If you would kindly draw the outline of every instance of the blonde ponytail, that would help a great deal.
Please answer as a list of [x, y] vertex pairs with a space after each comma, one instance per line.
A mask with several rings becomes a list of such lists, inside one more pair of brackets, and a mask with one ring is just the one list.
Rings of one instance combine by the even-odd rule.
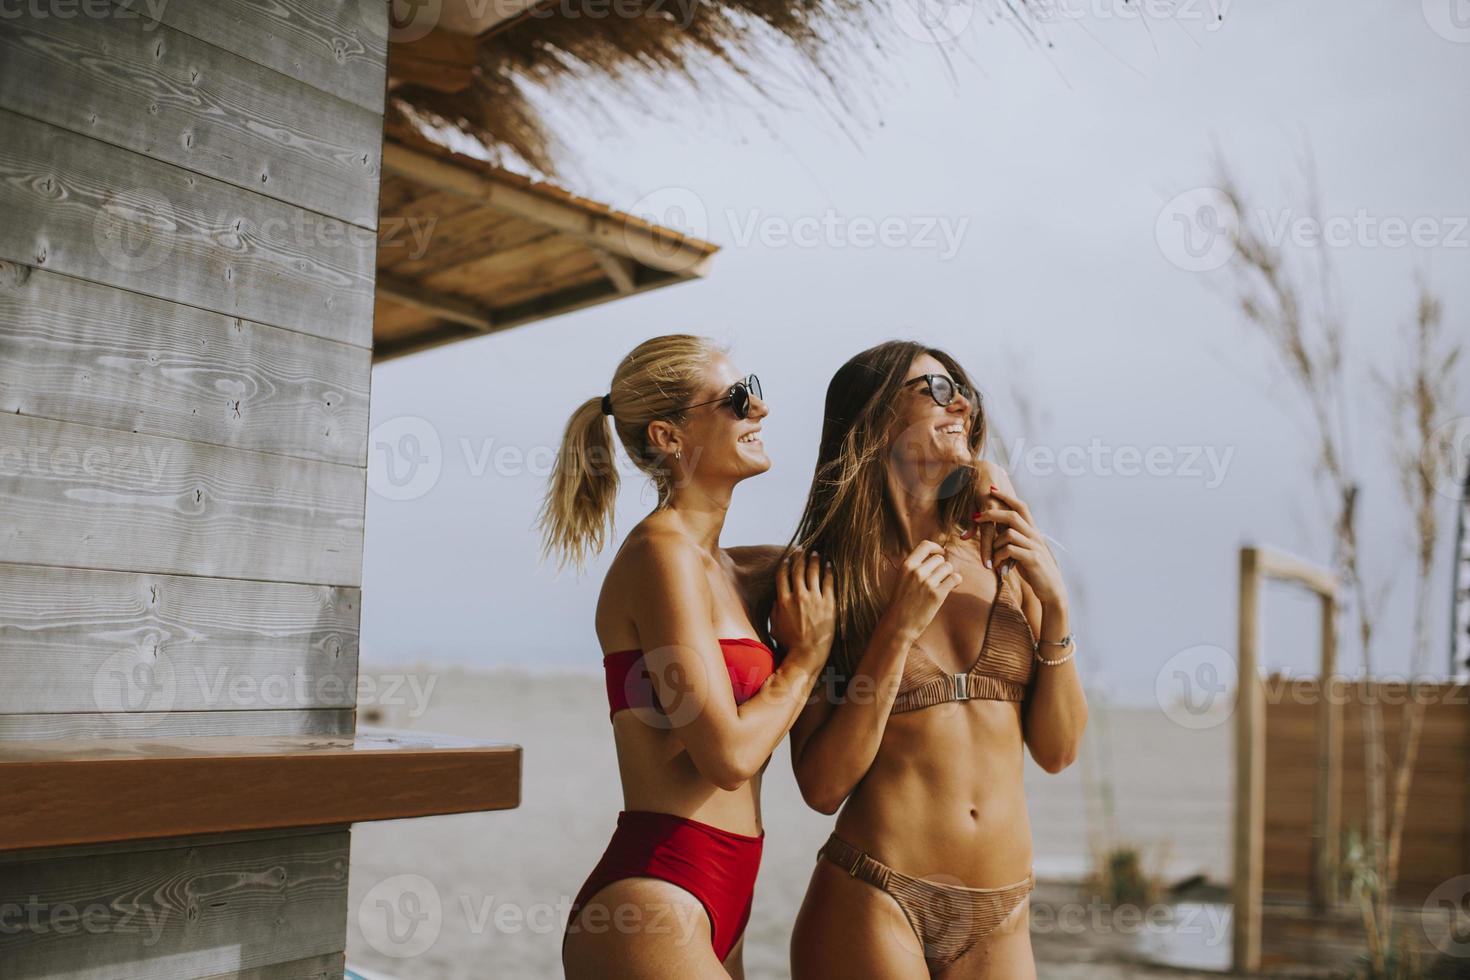
[[648, 424], [654, 420], [684, 421], [683, 407], [693, 402], [711, 358], [724, 350], [707, 338], [678, 333], [653, 338], [639, 345], [620, 362], [607, 395], [614, 414], [604, 415], [602, 395], [587, 399], [574, 411], [567, 424], [538, 521], [543, 541], [543, 558], [556, 553], [559, 567], [571, 564], [580, 569], [606, 545], [614, 529], [614, 511], [619, 480], [614, 458], [613, 429], [635, 465], [652, 479], [658, 492], [658, 506], [665, 506], [672, 491], [672, 477], [658, 453], [648, 444]]
[[538, 522], [543, 534], [543, 556], [557, 552], [560, 566], [570, 562], [579, 568], [604, 547], [612, 529], [613, 511], [619, 480], [613, 461], [612, 433], [599, 396], [587, 400], [576, 409], [567, 424]]

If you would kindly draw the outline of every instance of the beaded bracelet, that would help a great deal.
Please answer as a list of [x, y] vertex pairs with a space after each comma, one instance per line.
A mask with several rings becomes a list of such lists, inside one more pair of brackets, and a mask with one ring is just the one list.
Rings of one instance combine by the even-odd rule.
[[[1060, 640], [1037, 640], [1033, 648], [1033, 654], [1038, 662], [1047, 666], [1058, 666], [1064, 664], [1073, 658], [1076, 652], [1074, 634], [1070, 632]], [[1042, 644], [1058, 645], [1064, 648], [1071, 647], [1071, 651], [1063, 657], [1053, 660], [1049, 660], [1039, 655], [1039, 649]]]

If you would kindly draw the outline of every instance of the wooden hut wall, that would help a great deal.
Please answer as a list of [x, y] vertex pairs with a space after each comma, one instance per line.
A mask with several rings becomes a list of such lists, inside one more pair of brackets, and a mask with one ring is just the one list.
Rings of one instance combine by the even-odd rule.
[[[387, 37], [387, 4], [353, 0], [170, 0], [165, 4], [91, 2], [17, 5], [0, 29], [0, 740], [165, 738], [180, 735], [351, 733], [354, 728], [378, 197]], [[348, 829], [335, 828], [26, 852], [0, 840], [0, 910], [10, 902], [134, 908], [133, 928], [0, 930], [5, 977], [340, 976], [345, 933]]]

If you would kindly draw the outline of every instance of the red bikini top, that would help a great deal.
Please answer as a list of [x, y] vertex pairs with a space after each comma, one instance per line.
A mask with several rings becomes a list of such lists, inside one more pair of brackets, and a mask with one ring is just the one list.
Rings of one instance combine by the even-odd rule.
[[[662, 712], [639, 648], [608, 653], [604, 658], [605, 678], [611, 718], [619, 710], [632, 707], [653, 707]], [[720, 638], [719, 642], [737, 705], [755, 695], [774, 671], [774, 657], [771, 649], [759, 640], [747, 638]]]

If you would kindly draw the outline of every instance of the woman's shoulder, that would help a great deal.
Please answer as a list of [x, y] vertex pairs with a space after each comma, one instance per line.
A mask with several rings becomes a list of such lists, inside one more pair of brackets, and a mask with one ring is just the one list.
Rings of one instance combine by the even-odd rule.
[[641, 578], [661, 567], [672, 564], [681, 568], [687, 568], [702, 561], [701, 551], [693, 540], [679, 527], [666, 520], [658, 520], [656, 514], [645, 518], [629, 532], [609, 569], [609, 577], [629, 574]]
[[639, 611], [666, 606], [673, 602], [692, 602], [698, 605], [707, 604], [710, 593], [705, 565], [707, 559], [689, 537], [675, 528], [645, 519], [628, 534], [608, 570], [598, 600], [599, 634], [603, 633], [603, 624], [619, 623], [629, 625], [639, 617]]
[[775, 566], [786, 550], [786, 546], [775, 544], [763, 544], [726, 547], [722, 549], [738, 571], [744, 573], [764, 574], [773, 572]]
[[761, 610], [774, 599], [776, 566], [787, 550], [785, 545], [770, 544], [726, 547], [722, 549], [727, 557], [737, 590], [748, 608]]

